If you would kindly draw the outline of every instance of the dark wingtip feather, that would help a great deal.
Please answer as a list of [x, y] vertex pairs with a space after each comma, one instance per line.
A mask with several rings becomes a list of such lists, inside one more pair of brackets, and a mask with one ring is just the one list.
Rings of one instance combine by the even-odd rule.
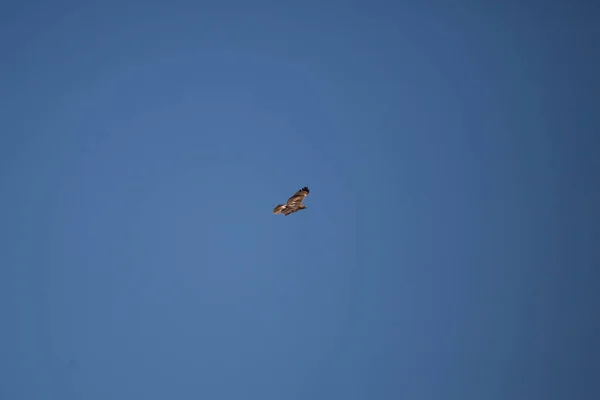
[[304, 187], [300, 190], [305, 191], [308, 193], [310, 193], [310, 191], [308, 187], [306, 186]]

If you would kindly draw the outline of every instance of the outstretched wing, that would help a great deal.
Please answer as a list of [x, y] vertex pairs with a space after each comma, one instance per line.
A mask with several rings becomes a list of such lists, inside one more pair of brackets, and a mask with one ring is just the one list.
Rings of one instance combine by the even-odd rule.
[[309, 187], [304, 187], [298, 191], [292, 196], [287, 201], [286, 205], [292, 207], [300, 205], [304, 199], [309, 193], [310, 192], [308, 188]]

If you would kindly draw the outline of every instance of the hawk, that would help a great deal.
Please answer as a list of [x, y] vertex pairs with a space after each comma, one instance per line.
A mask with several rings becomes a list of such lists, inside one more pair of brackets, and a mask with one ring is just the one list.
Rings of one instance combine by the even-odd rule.
[[305, 186], [288, 199], [285, 205], [281, 204], [277, 205], [273, 210], [273, 214], [282, 214], [287, 216], [293, 213], [307, 208], [302, 202], [309, 193], [309, 188]]

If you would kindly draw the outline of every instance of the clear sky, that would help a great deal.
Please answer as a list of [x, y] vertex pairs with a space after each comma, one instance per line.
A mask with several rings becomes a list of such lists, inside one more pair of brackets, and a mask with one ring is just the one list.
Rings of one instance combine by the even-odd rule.
[[[194, 1], [15, 2], [3, 4], [0, 16], [0, 398], [4, 400], [162, 400], [168, 399], [245, 400], [395, 400], [598, 399], [598, 339], [599, 219], [598, 6], [585, 2], [460, 1], [456, 2], [212, 2]], [[272, 208], [306, 184], [310, 189], [306, 209], [287, 217], [272, 215]]]

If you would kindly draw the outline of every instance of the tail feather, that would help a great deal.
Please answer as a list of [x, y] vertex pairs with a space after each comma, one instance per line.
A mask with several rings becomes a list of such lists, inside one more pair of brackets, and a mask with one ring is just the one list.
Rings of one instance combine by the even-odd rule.
[[285, 205], [279, 204], [273, 209], [273, 213], [276, 214], [281, 214], [281, 213], [286, 207]]

